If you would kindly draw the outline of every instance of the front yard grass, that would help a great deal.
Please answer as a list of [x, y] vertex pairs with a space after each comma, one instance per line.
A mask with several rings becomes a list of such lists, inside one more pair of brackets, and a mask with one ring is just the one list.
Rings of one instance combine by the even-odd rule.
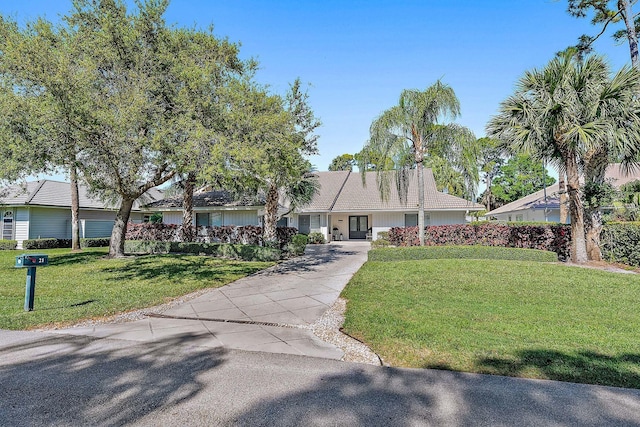
[[15, 256], [30, 251], [0, 251], [0, 329], [29, 329], [50, 325], [66, 325], [85, 319], [99, 318], [123, 312], [162, 304], [176, 297], [201, 289], [219, 287], [272, 265], [274, 262], [255, 262], [233, 261], [203, 256], [181, 255], [153, 255], [110, 260], [104, 258], [108, 252], [106, 248], [91, 248], [74, 254], [67, 249], [39, 250], [34, 252], [49, 254], [49, 266], [37, 267], [34, 312], [23, 311], [26, 276], [26, 268], [14, 268]]
[[640, 275], [621, 274], [557, 264], [525, 261], [440, 259], [430, 260], [386, 262], [368, 261], [342, 292], [348, 302], [344, 330], [365, 342], [388, 363], [394, 366], [444, 369], [625, 387], [640, 388]]

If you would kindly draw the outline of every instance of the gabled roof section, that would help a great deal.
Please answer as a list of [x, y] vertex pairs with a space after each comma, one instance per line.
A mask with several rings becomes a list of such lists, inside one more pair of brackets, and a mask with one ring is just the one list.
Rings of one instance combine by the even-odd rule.
[[314, 197], [311, 203], [297, 210], [301, 212], [326, 212], [331, 211], [345, 183], [350, 176], [355, 176], [360, 179], [359, 175], [356, 173], [352, 173], [349, 171], [324, 171], [322, 172], [315, 172], [314, 175], [317, 176], [318, 182], [320, 187], [318, 192]]
[[[318, 172], [321, 188], [319, 198], [323, 203], [313, 203], [300, 211], [305, 212], [330, 211], [334, 212], [377, 211], [395, 211], [418, 210], [418, 196], [417, 175], [414, 170], [410, 178], [407, 200], [407, 204], [401, 202], [397, 193], [395, 183], [395, 172], [390, 172], [392, 176], [391, 189], [388, 200], [383, 201], [378, 188], [376, 172], [367, 172], [364, 186], [361, 174], [344, 172], [341, 176], [336, 172]], [[431, 169], [425, 169], [425, 210], [483, 210], [483, 206], [460, 198], [442, 193], [437, 191], [435, 182]], [[344, 176], [344, 182], [340, 183], [339, 177]], [[330, 205], [329, 203], [335, 194], [334, 202]]]
[[[19, 206], [32, 206], [71, 207], [71, 187], [70, 183], [50, 180], [38, 180], [14, 185], [6, 188], [0, 191], [0, 205]], [[106, 209], [113, 210], [119, 208], [116, 204], [100, 200], [98, 197], [89, 195], [87, 187], [83, 185], [79, 185], [79, 205], [81, 209]], [[157, 200], [162, 198], [162, 191], [155, 189], [150, 189], [141, 199], [150, 200]], [[140, 205], [138, 200], [134, 205], [134, 209], [139, 209]]]
[[[264, 197], [258, 197], [244, 196], [238, 197], [227, 191], [223, 190], [213, 190], [209, 191], [199, 192], [193, 194], [193, 207], [221, 207], [262, 206], [266, 203]], [[149, 209], [156, 208], [182, 208], [183, 196], [181, 195], [174, 197], [160, 200], [147, 204], [145, 207]]]
[[559, 209], [560, 204], [559, 191], [559, 184], [557, 183], [546, 188], [547, 196], [546, 204], [544, 197], [544, 190], [540, 190], [536, 192], [515, 201], [511, 202], [491, 211], [486, 214], [488, 216], [496, 214], [500, 214], [529, 209]]

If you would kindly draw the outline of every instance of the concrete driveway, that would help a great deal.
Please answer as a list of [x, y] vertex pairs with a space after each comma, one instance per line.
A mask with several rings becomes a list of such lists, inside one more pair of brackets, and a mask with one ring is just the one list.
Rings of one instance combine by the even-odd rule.
[[194, 345], [209, 347], [280, 353], [339, 359], [343, 356], [342, 350], [321, 340], [305, 327], [316, 321], [335, 302], [343, 288], [366, 260], [370, 242], [334, 242], [326, 245], [309, 245], [305, 255], [279, 264], [273, 267], [214, 290], [162, 313], [163, 317], [151, 317], [132, 322], [68, 328], [55, 331], [60, 334], [107, 338], [140, 342], [155, 342], [186, 334], [194, 336]]

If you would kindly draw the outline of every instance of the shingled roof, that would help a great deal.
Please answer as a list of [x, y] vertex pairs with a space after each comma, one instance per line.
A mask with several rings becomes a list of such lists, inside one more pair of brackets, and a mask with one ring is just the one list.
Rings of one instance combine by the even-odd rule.
[[[0, 190], [0, 205], [11, 206], [36, 206], [71, 207], [71, 187], [70, 183], [50, 180], [38, 180], [14, 185]], [[81, 209], [106, 209], [113, 210], [119, 207], [113, 203], [101, 201], [98, 197], [89, 195], [86, 187], [79, 184], [79, 205]], [[162, 192], [156, 189], [151, 189], [140, 199], [134, 205], [134, 209], [140, 208], [140, 201], [157, 200], [162, 198]]]
[[[301, 212], [320, 212], [324, 211], [333, 212], [378, 211], [398, 211], [415, 210], [418, 206], [418, 194], [417, 175], [415, 171], [410, 177], [406, 203], [402, 203], [395, 188], [395, 173], [393, 172], [391, 185], [388, 199], [383, 200], [378, 189], [377, 172], [367, 172], [364, 185], [360, 173], [354, 172], [321, 172], [317, 173], [320, 186], [320, 193], [311, 204], [299, 210]], [[431, 169], [425, 169], [425, 209], [432, 211], [461, 210], [482, 210], [485, 206], [437, 191], [436, 184]]]
[[[256, 197], [244, 196], [236, 197], [230, 192], [222, 190], [214, 190], [203, 192], [193, 194], [193, 207], [230, 207], [253, 206], [262, 206], [266, 203], [263, 197]], [[146, 205], [147, 208], [182, 208], [183, 195], [156, 201]]]

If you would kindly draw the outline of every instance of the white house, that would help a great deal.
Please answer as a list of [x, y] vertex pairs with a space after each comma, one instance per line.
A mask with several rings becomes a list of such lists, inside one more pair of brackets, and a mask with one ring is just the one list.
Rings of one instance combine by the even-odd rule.
[[[3, 220], [0, 238], [10, 240], [17, 240], [19, 249], [22, 249], [22, 242], [27, 239], [48, 238], [71, 239], [71, 189], [69, 183], [49, 180], [40, 180], [12, 186], [0, 191], [0, 214]], [[85, 238], [110, 236], [117, 210], [117, 206], [89, 196], [84, 186], [79, 186], [79, 205], [80, 237]], [[148, 213], [141, 211], [139, 201], [134, 206], [131, 216], [132, 221], [141, 222]], [[148, 191], [147, 200], [157, 199], [162, 197], [161, 191], [155, 190]]]

